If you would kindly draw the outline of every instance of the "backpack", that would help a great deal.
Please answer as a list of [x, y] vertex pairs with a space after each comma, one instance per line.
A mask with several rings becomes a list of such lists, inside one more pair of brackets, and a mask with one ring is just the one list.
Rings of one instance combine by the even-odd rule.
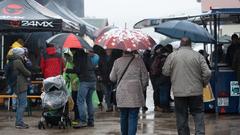
[[16, 85], [17, 81], [17, 73], [13, 71], [13, 61], [15, 60], [9, 60], [7, 64], [6, 64], [4, 68], [4, 72], [8, 86], [10, 87], [12, 92], [16, 91], [14, 89]]

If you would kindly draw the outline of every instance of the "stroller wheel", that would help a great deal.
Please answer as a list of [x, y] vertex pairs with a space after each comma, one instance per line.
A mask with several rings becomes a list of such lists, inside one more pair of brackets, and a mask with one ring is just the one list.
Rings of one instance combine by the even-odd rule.
[[67, 122], [70, 127], [72, 126], [72, 123], [70, 118], [68, 116], [67, 121], [69, 122]]
[[66, 118], [65, 119], [65, 126], [67, 127], [71, 127], [71, 121], [69, 117], [68, 117]]
[[52, 128], [54, 126], [52, 124], [48, 123], [46, 124], [48, 128]]
[[60, 121], [59, 120], [59, 125], [58, 123], [59, 129], [65, 129], [65, 127], [64, 122]]
[[40, 121], [38, 124], [38, 129], [41, 129], [42, 128], [41, 123]]
[[39, 121], [38, 126], [39, 129], [43, 129], [41, 128], [45, 129], [45, 127], [43, 123], [44, 122]]

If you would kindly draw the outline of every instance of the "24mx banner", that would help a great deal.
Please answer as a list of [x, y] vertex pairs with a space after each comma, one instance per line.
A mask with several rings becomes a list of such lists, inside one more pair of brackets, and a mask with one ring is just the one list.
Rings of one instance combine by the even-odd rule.
[[21, 26], [24, 27], [39, 27], [50, 28], [54, 28], [53, 22], [51, 21], [36, 21], [38, 20], [27, 21], [23, 20], [25, 21], [21, 21]]

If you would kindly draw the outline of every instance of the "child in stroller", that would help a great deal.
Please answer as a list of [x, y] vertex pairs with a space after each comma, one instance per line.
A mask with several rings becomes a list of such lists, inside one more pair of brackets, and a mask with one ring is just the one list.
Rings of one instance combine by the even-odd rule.
[[54, 77], [50, 77], [46, 79], [43, 80], [43, 93], [41, 94], [42, 106], [43, 110], [41, 119], [38, 124], [38, 128], [41, 129], [41, 128], [45, 129], [45, 124], [43, 123], [46, 123], [47, 127], [49, 127], [58, 126], [60, 130], [61, 128], [65, 129], [68, 125], [71, 126], [71, 122], [69, 116], [68, 106], [67, 104], [68, 98], [67, 91], [65, 86], [65, 82], [62, 76], [61, 75]]

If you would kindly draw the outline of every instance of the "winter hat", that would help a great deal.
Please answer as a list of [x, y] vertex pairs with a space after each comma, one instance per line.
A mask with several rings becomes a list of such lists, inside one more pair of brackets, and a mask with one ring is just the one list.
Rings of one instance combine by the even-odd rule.
[[22, 48], [23, 47], [22, 44], [17, 41], [15, 41], [11, 46], [11, 48]]
[[24, 56], [25, 52], [26, 51], [22, 48], [13, 48], [12, 53], [13, 51], [13, 55], [18, 56]]

